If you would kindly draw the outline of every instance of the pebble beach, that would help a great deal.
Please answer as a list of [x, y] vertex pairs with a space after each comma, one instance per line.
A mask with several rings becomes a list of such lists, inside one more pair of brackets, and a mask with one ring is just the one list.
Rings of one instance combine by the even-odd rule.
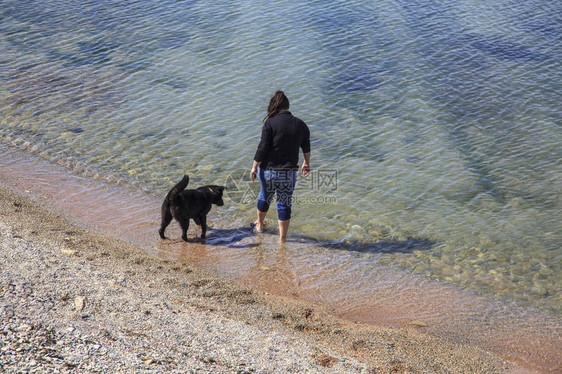
[[502, 358], [476, 348], [435, 338], [423, 332], [423, 326], [400, 329], [358, 324], [333, 318], [318, 306], [241, 287], [189, 264], [160, 259], [118, 239], [74, 226], [63, 217], [48, 210], [19, 192], [2, 185], [0, 189], [0, 335], [0, 370], [7, 373], [105, 372], [234, 373], [521, 373], [528, 372]]
[[[0, 256], [0, 373], [56, 372], [307, 373], [562, 373], [562, 232], [560, 100], [562, 61], [560, 6], [552, 1], [376, 1], [216, 2], [182, 1], [87, 2], [40, 0], [4, 0], [0, 9]], [[269, 214], [264, 234], [252, 231], [259, 186], [247, 178], [270, 95], [280, 88], [289, 95], [291, 112], [306, 122], [311, 132], [312, 175], [297, 180], [294, 213], [287, 245], [279, 247], [274, 213]], [[181, 240], [175, 221], [162, 239], [157, 235], [162, 199], [184, 174], [190, 175], [189, 189], [212, 184], [226, 186], [225, 204], [209, 212], [209, 238], [199, 241], [197, 226], [191, 225], [188, 242]]]

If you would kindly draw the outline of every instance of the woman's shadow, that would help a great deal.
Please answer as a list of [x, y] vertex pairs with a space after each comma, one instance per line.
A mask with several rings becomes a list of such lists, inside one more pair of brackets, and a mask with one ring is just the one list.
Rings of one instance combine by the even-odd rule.
[[[343, 241], [320, 241], [315, 238], [304, 236], [294, 236], [288, 241], [304, 242], [330, 249], [345, 250], [366, 253], [411, 253], [414, 251], [428, 251], [432, 249], [436, 242], [426, 238], [415, 238], [411, 237], [404, 240], [383, 240], [371, 243], [347, 243]], [[252, 227], [247, 227], [227, 228], [209, 228], [213, 233], [205, 239], [205, 243], [217, 246], [224, 246], [232, 248], [252, 248], [260, 246], [260, 241], [253, 240], [256, 236]]]
[[347, 243], [340, 241], [332, 241], [319, 244], [323, 247], [333, 249], [346, 250], [364, 253], [400, 253], [404, 254], [411, 253], [418, 250], [421, 251], [430, 251], [436, 243], [434, 241], [424, 238], [411, 238], [411, 237], [404, 240], [383, 240], [372, 243]]

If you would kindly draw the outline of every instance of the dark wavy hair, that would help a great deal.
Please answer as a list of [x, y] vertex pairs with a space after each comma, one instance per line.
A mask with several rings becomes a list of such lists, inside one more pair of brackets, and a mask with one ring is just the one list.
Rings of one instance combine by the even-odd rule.
[[290, 106], [289, 100], [283, 91], [278, 91], [273, 94], [270, 100], [268, 108], [266, 117], [264, 119], [264, 123], [268, 119], [273, 117], [283, 110], [288, 110]]

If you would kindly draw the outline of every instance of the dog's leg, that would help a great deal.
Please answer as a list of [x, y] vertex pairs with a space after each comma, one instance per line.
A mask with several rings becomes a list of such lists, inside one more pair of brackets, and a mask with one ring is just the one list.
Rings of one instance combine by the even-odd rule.
[[169, 225], [173, 218], [171, 212], [166, 208], [167, 209], [162, 209], [162, 215], [161, 226], [159, 230], [160, 237], [165, 240], [165, 230], [168, 225]]
[[187, 232], [189, 228], [189, 218], [183, 218], [179, 220], [178, 220], [182, 229], [182, 239], [187, 242], [188, 240], [187, 236]]
[[200, 216], [201, 228], [202, 232], [201, 233], [201, 238], [204, 239], [206, 238], [207, 224], [206, 220], [206, 216], [202, 216], [201, 218]]

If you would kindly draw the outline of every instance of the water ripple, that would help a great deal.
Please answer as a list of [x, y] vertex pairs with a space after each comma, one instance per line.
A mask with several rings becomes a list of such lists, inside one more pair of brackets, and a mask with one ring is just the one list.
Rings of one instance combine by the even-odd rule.
[[[147, 1], [113, 3], [90, 1], [54, 6], [52, 1], [5, 1], [0, 28], [0, 138], [82, 172], [160, 195], [179, 174], [190, 173], [196, 181], [223, 183], [232, 171], [249, 167], [269, 94], [278, 88], [288, 91], [294, 112], [308, 123], [313, 133], [314, 163], [317, 172], [337, 171], [338, 186], [334, 191], [303, 180], [298, 194], [307, 199], [335, 197], [335, 204], [299, 204], [294, 229], [318, 240], [375, 248], [389, 238], [399, 241], [416, 240], [440, 243], [423, 253], [382, 253], [381, 259], [443, 281], [490, 294], [508, 296], [523, 303], [560, 311], [562, 289], [560, 244], [560, 142], [561, 46], [554, 42], [562, 30], [553, 10], [561, 7], [555, 4], [485, 3], [385, 1], [370, 5], [359, 1], [317, 1], [285, 3], [166, 1], [157, 4]], [[247, 216], [250, 204], [230, 203], [229, 212], [242, 221]]]

